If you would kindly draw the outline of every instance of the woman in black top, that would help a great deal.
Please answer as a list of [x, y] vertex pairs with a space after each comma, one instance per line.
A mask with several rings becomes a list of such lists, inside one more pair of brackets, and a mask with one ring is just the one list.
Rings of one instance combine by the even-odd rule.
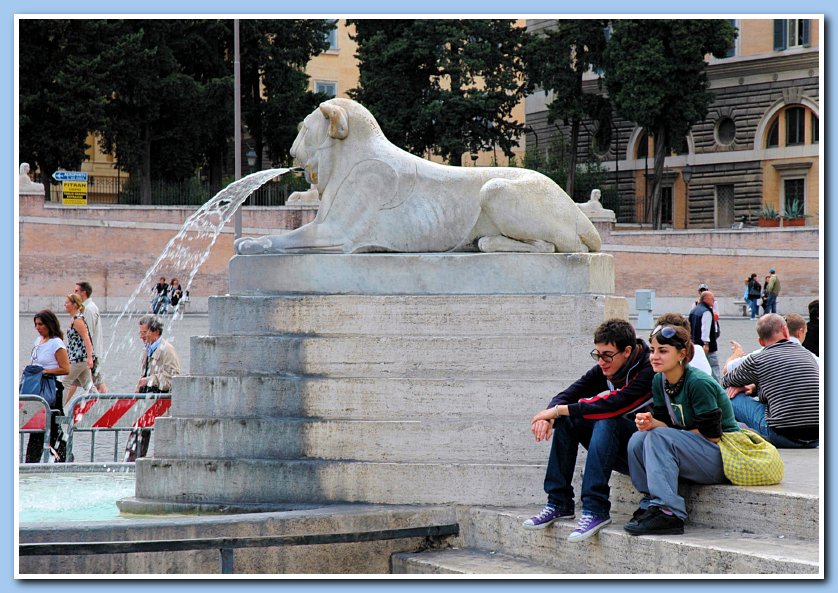
[[757, 319], [759, 312], [759, 300], [761, 297], [761, 285], [757, 280], [757, 274], [753, 273], [747, 281], [747, 298], [750, 307], [752, 320]]

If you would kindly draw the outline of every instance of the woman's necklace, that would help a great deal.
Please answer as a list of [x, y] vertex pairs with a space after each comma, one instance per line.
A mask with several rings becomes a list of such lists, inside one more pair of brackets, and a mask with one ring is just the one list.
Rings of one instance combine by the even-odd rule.
[[685, 379], [686, 374], [684, 373], [674, 384], [670, 384], [668, 380], [665, 380], [664, 385], [665, 390], [668, 396], [673, 397], [677, 396], [680, 392], [683, 386]]

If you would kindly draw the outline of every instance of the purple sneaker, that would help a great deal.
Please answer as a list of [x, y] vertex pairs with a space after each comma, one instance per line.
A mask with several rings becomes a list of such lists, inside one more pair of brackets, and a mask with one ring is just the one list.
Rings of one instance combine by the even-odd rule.
[[591, 513], [583, 511], [582, 515], [575, 529], [568, 537], [568, 541], [573, 542], [578, 542], [587, 539], [595, 534], [604, 527], [611, 523], [611, 518], [594, 515]]
[[530, 530], [537, 530], [544, 529], [549, 526], [558, 519], [567, 518], [571, 519], [575, 517], [575, 512], [572, 510], [561, 510], [554, 506], [547, 504], [539, 514], [526, 520], [522, 524], [522, 528]]

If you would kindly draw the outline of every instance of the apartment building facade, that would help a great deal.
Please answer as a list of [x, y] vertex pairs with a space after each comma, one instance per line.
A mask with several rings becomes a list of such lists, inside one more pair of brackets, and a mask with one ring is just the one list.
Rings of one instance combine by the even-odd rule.
[[[823, 19], [733, 19], [739, 33], [735, 46], [725, 58], [710, 58], [707, 74], [714, 99], [704, 120], [695, 125], [686, 139], [687, 153], [670, 155], [665, 162], [662, 200], [664, 225], [673, 228], [729, 228], [742, 221], [755, 225], [758, 211], [765, 205], [781, 212], [796, 202], [804, 209], [806, 225], [818, 225], [820, 210], [820, 150], [821, 58], [819, 48]], [[586, 122], [579, 146], [579, 163], [594, 157], [606, 172], [603, 195], [609, 194], [607, 205], [616, 211], [619, 223], [644, 223], [650, 202], [653, 149], [648, 135], [633, 122], [615, 118], [609, 143], [598, 146], [592, 141], [597, 128], [593, 122]], [[527, 136], [527, 150], [534, 150], [540, 136], [542, 151], [546, 145], [545, 138], [570, 132], [559, 122], [547, 122], [547, 105], [551, 98], [540, 92], [526, 98], [526, 121], [536, 132]], [[555, 20], [528, 20], [527, 29], [534, 33], [555, 25]], [[595, 74], [587, 76], [586, 92], [599, 92]]]

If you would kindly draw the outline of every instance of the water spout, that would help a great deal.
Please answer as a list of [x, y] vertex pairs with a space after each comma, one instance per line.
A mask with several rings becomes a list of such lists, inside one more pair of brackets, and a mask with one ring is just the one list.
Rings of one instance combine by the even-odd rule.
[[[192, 283], [201, 266], [209, 256], [218, 237], [238, 209], [251, 194], [271, 179], [302, 169], [298, 168], [277, 168], [257, 172], [244, 177], [230, 184], [205, 203], [185, 221], [178, 233], [171, 239], [130, 296], [114, 324], [110, 339], [102, 358], [105, 365], [110, 356], [135, 356], [139, 349], [136, 327], [128, 324], [150, 310], [144, 295], [150, 296], [150, 288], [157, 277], [170, 276], [172, 270], [177, 271], [177, 277], [187, 279], [181, 283], [185, 292], [189, 291]], [[168, 333], [184, 313], [178, 308], [167, 321], [165, 328]]]

